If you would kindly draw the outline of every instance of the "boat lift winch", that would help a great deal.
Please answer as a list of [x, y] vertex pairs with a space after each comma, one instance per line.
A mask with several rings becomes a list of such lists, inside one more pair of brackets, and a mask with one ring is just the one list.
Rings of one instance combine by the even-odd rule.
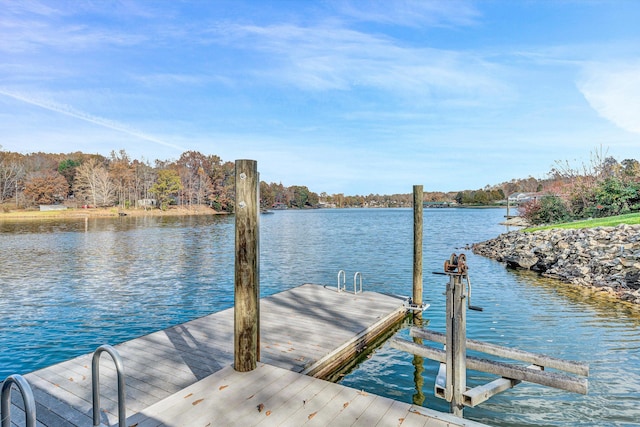
[[[450, 402], [450, 412], [462, 418], [464, 406], [474, 407], [501, 392], [514, 387], [522, 381], [526, 381], [582, 394], [587, 394], [588, 379], [556, 372], [545, 372], [545, 367], [585, 377], [589, 375], [589, 367], [585, 363], [570, 361], [473, 340], [466, 340], [466, 309], [477, 311], [484, 311], [481, 307], [471, 305], [471, 283], [469, 279], [466, 257], [463, 253], [458, 255], [454, 253], [444, 264], [444, 271], [433, 273], [448, 276], [449, 280], [446, 286], [446, 334], [444, 334], [414, 326], [409, 330], [414, 342], [395, 337], [390, 342], [392, 347], [423, 357], [437, 361], [441, 364], [434, 388], [435, 395]], [[467, 369], [498, 375], [499, 378], [486, 384], [471, 388], [467, 388], [466, 373]], [[467, 356], [467, 348], [496, 356], [525, 362], [530, 365], [520, 365]], [[443, 350], [421, 344], [423, 339], [445, 345]]]

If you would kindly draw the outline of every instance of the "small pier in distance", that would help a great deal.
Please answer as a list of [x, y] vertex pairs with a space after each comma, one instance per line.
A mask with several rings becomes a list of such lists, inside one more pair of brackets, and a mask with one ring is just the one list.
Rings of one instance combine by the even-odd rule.
[[[318, 285], [306, 284], [260, 299], [260, 362], [257, 369], [249, 372], [238, 372], [233, 369], [234, 315], [231, 308], [114, 346], [123, 359], [126, 382], [127, 426], [202, 426], [299, 425], [434, 426], [482, 426], [475, 422], [335, 384], [322, 379], [363, 349], [370, 342], [405, 318], [406, 311], [401, 298], [367, 291], [356, 294]], [[91, 353], [24, 375], [33, 390], [37, 408], [37, 426], [92, 426]], [[116, 372], [112, 359], [103, 356], [100, 361], [101, 422], [106, 425], [118, 425]], [[12, 425], [24, 425], [23, 403], [19, 393], [12, 393]]]

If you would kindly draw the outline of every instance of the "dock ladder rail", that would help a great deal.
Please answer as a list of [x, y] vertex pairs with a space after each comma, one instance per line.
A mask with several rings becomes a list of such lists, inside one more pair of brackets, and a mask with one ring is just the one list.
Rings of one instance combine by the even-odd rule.
[[16, 374], [8, 376], [4, 381], [3, 380], [0, 399], [1, 401], [1, 410], [0, 414], [1, 418], [1, 427], [11, 427], [11, 415], [10, 411], [11, 405], [11, 389], [13, 384], [16, 385], [21, 393], [24, 403], [24, 409], [26, 421], [26, 427], [36, 427], [36, 405], [32, 390], [28, 383], [21, 375]]
[[124, 366], [121, 357], [114, 347], [107, 345], [103, 345], [94, 351], [92, 362], [92, 389], [93, 411], [93, 426], [96, 427], [100, 426], [100, 406], [99, 383], [99, 363], [100, 357], [103, 352], [107, 352], [112, 358], [115, 364], [117, 373], [118, 391], [118, 423], [119, 427], [126, 427], [125, 385]]
[[[347, 291], [346, 290], [346, 274], [344, 270], [339, 270], [337, 278], [337, 291], [340, 292], [343, 290]], [[342, 275], [342, 286], [340, 280], [340, 279]]]
[[[361, 293], [363, 292], [362, 285], [362, 275], [360, 272], [356, 272], [354, 275], [354, 294]], [[357, 291], [357, 286], [356, 288], [357, 280], [357, 279], [358, 275], [360, 279], [359, 282], [359, 291]]]

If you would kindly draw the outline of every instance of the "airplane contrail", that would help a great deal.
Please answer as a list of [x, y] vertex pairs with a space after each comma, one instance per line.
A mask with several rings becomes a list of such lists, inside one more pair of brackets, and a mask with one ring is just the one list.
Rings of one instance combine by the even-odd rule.
[[94, 116], [77, 110], [70, 106], [58, 104], [53, 102], [40, 100], [21, 94], [8, 91], [4, 89], [0, 89], [0, 94], [10, 98], [43, 108], [47, 110], [59, 113], [101, 126], [110, 129], [122, 132], [132, 136], [152, 142], [157, 144], [176, 149], [185, 152], [185, 148], [169, 143], [126, 126], [123, 124], [99, 117]]

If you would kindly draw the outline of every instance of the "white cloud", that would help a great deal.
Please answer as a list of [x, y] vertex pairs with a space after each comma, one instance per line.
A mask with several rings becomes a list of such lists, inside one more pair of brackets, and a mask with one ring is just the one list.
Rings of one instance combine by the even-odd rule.
[[159, 145], [181, 151], [185, 150], [183, 147], [170, 143], [130, 127], [122, 123], [99, 117], [77, 110], [70, 106], [57, 103], [52, 101], [40, 99], [32, 95], [14, 92], [0, 88], [0, 95], [54, 112], [71, 117], [109, 129], [124, 133], [131, 136]]
[[640, 134], [640, 62], [623, 64], [617, 63], [606, 64], [602, 63], [590, 65], [585, 72], [585, 77], [578, 83], [578, 87], [591, 107], [602, 117], [610, 121], [619, 127], [627, 131]]
[[367, 1], [365, 8], [361, 1], [348, 1], [340, 0], [334, 3], [339, 13], [357, 20], [414, 27], [423, 26], [464, 26], [476, 24], [480, 14], [468, 1], [460, 0], [398, 0], [394, 1], [384, 0], [377, 0]]
[[252, 50], [264, 56], [264, 62], [253, 72], [263, 78], [309, 91], [326, 91], [331, 90], [346, 91], [362, 88], [382, 90], [395, 95], [409, 95], [415, 99], [437, 98], [440, 102], [455, 98], [475, 99], [489, 95], [495, 103], [511, 91], [499, 78], [503, 72], [500, 66], [473, 54], [425, 47], [417, 48], [403, 45], [396, 40], [384, 36], [364, 33], [343, 27], [329, 26], [304, 27], [288, 24], [267, 26], [246, 26], [236, 25], [219, 27], [215, 30], [219, 35], [218, 42], [247, 50]]

